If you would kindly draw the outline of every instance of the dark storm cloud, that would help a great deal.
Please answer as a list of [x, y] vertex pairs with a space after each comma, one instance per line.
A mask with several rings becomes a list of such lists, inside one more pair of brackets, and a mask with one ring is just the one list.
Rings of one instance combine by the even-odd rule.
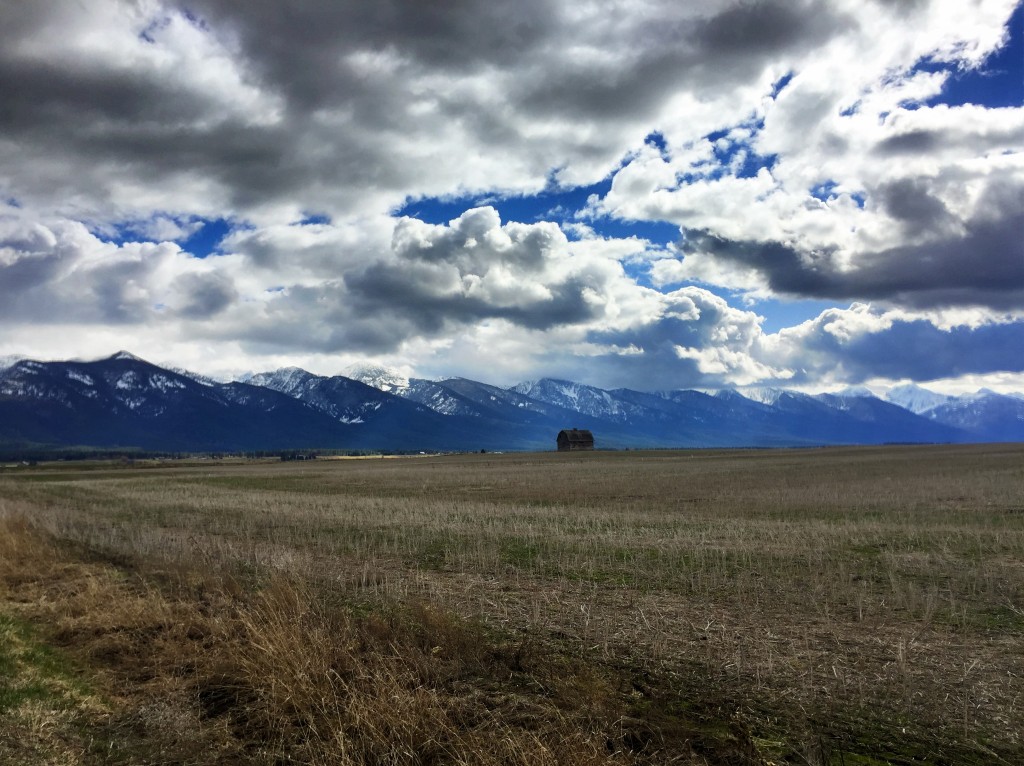
[[889, 215], [901, 221], [910, 234], [919, 234], [953, 222], [950, 212], [942, 201], [930, 193], [928, 185], [919, 179], [901, 179], [880, 185], [878, 192], [881, 203]]
[[22, 301], [22, 296], [32, 289], [49, 283], [59, 274], [61, 263], [59, 257], [53, 254], [23, 255], [9, 265], [0, 265], [0, 302], [4, 306], [0, 310], [15, 316], [19, 313], [16, 308]]
[[238, 324], [208, 324], [201, 332], [205, 338], [242, 338], [265, 349], [335, 353], [352, 351], [374, 354], [393, 352], [411, 338], [436, 338], [485, 319], [505, 319], [518, 326], [533, 329], [547, 329], [557, 324], [579, 321], [593, 315], [594, 309], [583, 302], [580, 286], [572, 281], [553, 287], [551, 299], [518, 305], [497, 306], [484, 299], [466, 295], [431, 292], [429, 284], [416, 281], [415, 277], [375, 266], [359, 277], [349, 277], [344, 284], [327, 284], [314, 287], [295, 286], [284, 291], [269, 304], [261, 317], [249, 318]]
[[530, 79], [516, 83], [521, 103], [533, 114], [552, 113], [586, 115], [596, 119], [617, 121], [652, 113], [668, 93], [684, 89], [710, 97], [722, 88], [757, 77], [774, 56], [813, 48], [848, 26], [850, 21], [832, 9], [798, 2], [756, 2], [735, 4], [708, 18], [680, 18], [669, 3], [658, 13], [637, 23], [627, 19], [615, 30], [633, 38], [634, 52], [626, 62], [610, 57], [604, 62], [576, 63], [568, 58], [556, 69], [549, 68], [544, 58], [537, 61]]
[[[754, 269], [763, 275], [772, 291], [800, 297], [846, 300], [878, 300], [920, 308], [939, 308], [955, 306], [985, 306], [999, 310], [1024, 309], [1024, 210], [1019, 187], [1012, 183], [993, 183], [985, 193], [974, 217], [962, 224], [962, 232], [920, 244], [903, 245], [862, 254], [848, 267], [839, 262], [837, 249], [807, 252], [781, 242], [732, 241], [704, 232], [687, 232], [683, 252], [701, 252]], [[911, 183], [885, 187], [883, 201], [894, 215], [916, 231], [927, 231], [929, 227], [945, 220], [944, 207], [922, 188]]]
[[586, 296], [605, 292], [601, 274], [576, 273], [556, 276], [546, 272], [568, 243], [563, 233], [553, 224], [507, 224], [503, 226], [495, 209], [488, 207], [471, 209], [445, 226], [432, 226], [408, 217], [397, 221], [392, 240], [394, 259], [384, 260], [343, 276], [356, 313], [384, 313], [404, 317], [424, 334], [433, 335], [451, 327], [490, 318], [503, 319], [531, 330], [589, 321], [600, 313], [600, 307]]
[[762, 1], [747, 2], [728, 8], [697, 27], [695, 35], [705, 53], [712, 55], [727, 53], [749, 54], [754, 53], [776, 53], [797, 45], [805, 44], [807, 40], [820, 41], [824, 33], [832, 29], [836, 18], [828, 8], [812, 8], [808, 4], [786, 0]]
[[253, 0], [245, 4], [243, 12], [233, 0], [199, 0], [188, 5], [215, 27], [226, 27], [237, 35], [242, 48], [264, 78], [286, 91], [292, 104], [302, 109], [332, 101], [339, 95], [354, 96], [364, 85], [360, 78], [338, 66], [339, 51], [393, 49], [399, 54], [426, 67], [459, 72], [485, 65], [510, 65], [536, 51], [560, 30], [558, 5], [542, 0], [526, 0], [512, 4], [475, 0], [458, 0], [442, 3], [426, 3], [415, 0], [381, 0], [369, 3], [358, 0], [340, 0], [329, 3], [307, 0], [282, 4], [273, 0]]
[[225, 275], [216, 273], [192, 274], [183, 275], [175, 280], [174, 291], [182, 296], [181, 307], [178, 311], [184, 317], [190, 319], [207, 319], [223, 311], [238, 298], [238, 294], [230, 280]]
[[[369, 353], [390, 353], [410, 339], [443, 337], [486, 320], [505, 320], [515, 329], [542, 331], [600, 319], [605, 309], [603, 298], [618, 269], [608, 269], [602, 260], [579, 259], [570, 270], [562, 262], [569, 243], [558, 227], [548, 223], [528, 224], [502, 223], [493, 207], [472, 208], [446, 225], [433, 225], [405, 217], [395, 224], [389, 247], [361, 263], [350, 263], [340, 276], [312, 285], [293, 285], [275, 293], [263, 305], [262, 315], [254, 321], [209, 329], [214, 336], [238, 333], [251, 342], [282, 343], [293, 349], [308, 349], [326, 353], [356, 349]], [[273, 264], [288, 251], [319, 273], [338, 260], [337, 251], [346, 247], [340, 240], [319, 237], [325, 231], [319, 226], [290, 226], [266, 233], [232, 237], [231, 250], [262, 267]]]
[[361, 311], [357, 302], [351, 300], [343, 284], [327, 282], [314, 286], [293, 286], [283, 291], [264, 307], [259, 315], [243, 317], [240, 321], [207, 324], [199, 330], [204, 337], [219, 339], [240, 339], [255, 352], [280, 352], [282, 348], [301, 352], [336, 353], [343, 350], [377, 354], [396, 349], [408, 338], [418, 333], [411, 319], [398, 313], [368, 313]]
[[925, 381], [998, 371], [1011, 372], [1024, 371], [1024, 354], [1007, 354], [1007, 349], [1024, 349], [1024, 321], [986, 324], [977, 327], [961, 326], [944, 329], [924, 320], [915, 319], [895, 320], [888, 327], [847, 337], [828, 329], [834, 321], [842, 321], [840, 312], [826, 312], [808, 326], [799, 328], [798, 340], [792, 350], [794, 358], [799, 360], [799, 375], [793, 382], [814, 382], [824, 372], [840, 369], [844, 380], [856, 383], [879, 377], [895, 380], [906, 379]]
[[998, 370], [1012, 372], [1024, 371], [1024, 354], [1007, 354], [1007, 349], [1024, 349], [1024, 322], [985, 325], [977, 328], [957, 327], [947, 330], [937, 328], [929, 322], [919, 320], [911, 322], [896, 322], [889, 331], [860, 339], [845, 348], [844, 364], [864, 379], [874, 376], [882, 376], [894, 379], [930, 380]]
[[497, 301], [487, 295], [477, 296], [463, 288], [460, 275], [451, 271], [422, 268], [398, 268], [388, 265], [376, 265], [359, 274], [345, 277], [355, 309], [360, 312], [375, 313], [385, 311], [404, 317], [424, 335], [434, 335], [448, 328], [489, 318], [506, 319], [520, 326], [532, 329], [549, 329], [555, 326], [583, 322], [598, 316], [599, 310], [585, 299], [585, 292], [591, 286], [583, 279], [571, 278], [559, 283], [545, 285], [549, 295], [539, 299], [526, 299], [509, 304]]
[[665, 390], [703, 385], [717, 385], [724, 376], [707, 376], [700, 373], [696, 360], [681, 358], [676, 351], [678, 345], [705, 345], [708, 335], [693, 321], [669, 316], [636, 329], [621, 331], [596, 331], [589, 334], [588, 341], [620, 348], [637, 348], [641, 353], [623, 355], [612, 353], [588, 359], [588, 373], [605, 382], [606, 387], [640, 387], [644, 390]]
[[892, 136], [881, 141], [874, 150], [876, 154], [886, 157], [896, 157], [904, 155], [925, 154], [932, 152], [943, 142], [941, 133], [931, 130], [915, 130]]

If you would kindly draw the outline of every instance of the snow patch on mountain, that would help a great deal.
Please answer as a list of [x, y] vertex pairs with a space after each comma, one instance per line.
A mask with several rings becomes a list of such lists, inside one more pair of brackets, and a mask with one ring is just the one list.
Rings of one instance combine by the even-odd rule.
[[31, 360], [23, 360], [16, 363], [12, 369], [12, 370], [28, 374], [36, 375], [46, 368], [42, 363]]
[[139, 387], [138, 377], [134, 371], [129, 371], [118, 377], [115, 382], [115, 387], [120, 390], [131, 390]]
[[218, 386], [227, 381], [221, 381], [214, 378], [190, 371], [186, 369], [178, 367], [173, 367], [169, 370], [179, 375], [190, 379], [204, 386], [212, 388]]
[[69, 369], [66, 374], [68, 378], [82, 383], [87, 386], [94, 386], [95, 382], [92, 377], [87, 374], [79, 372], [73, 369]]
[[392, 393], [440, 414], [448, 416], [479, 416], [478, 412], [473, 409], [468, 402], [448, 389], [443, 382], [415, 378], [411, 378], [407, 387], [396, 390]]
[[19, 355], [6, 355], [4, 356], [0, 356], [0, 374], [14, 366], [25, 358]]
[[[745, 398], [751, 401], [770, 406], [774, 406], [778, 401], [786, 392], [782, 389], [766, 387], [752, 387], [735, 391]], [[719, 396], [722, 391], [718, 392]]]
[[865, 386], [859, 385], [861, 386], [849, 386], [831, 395], [844, 398], [877, 398], [873, 391]]
[[147, 382], [149, 388], [156, 389], [164, 393], [170, 390], [179, 389], [184, 389], [186, 386], [181, 381], [165, 375], [157, 373], [149, 376]]
[[149, 363], [143, 359], [127, 351], [122, 350], [111, 356], [106, 359], [112, 361], [117, 360], [122, 360]]

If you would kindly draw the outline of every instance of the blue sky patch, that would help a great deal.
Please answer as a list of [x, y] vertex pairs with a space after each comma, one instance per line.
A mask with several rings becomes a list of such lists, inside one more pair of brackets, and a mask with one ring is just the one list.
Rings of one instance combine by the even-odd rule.
[[757, 301], [749, 308], [766, 318], [761, 326], [763, 331], [767, 334], [775, 333], [782, 329], [795, 326], [805, 321], [815, 318], [828, 309], [836, 308], [836, 303], [832, 301], [814, 300], [788, 300], [772, 298]]
[[[830, 199], [839, 195], [837, 182], [831, 179], [810, 189], [811, 196], [824, 202], [828, 202]], [[863, 193], [859, 192], [853, 192], [846, 195], [854, 201], [859, 208], [863, 209], [865, 205], [866, 199]]]
[[777, 80], [772, 86], [772, 89], [770, 94], [771, 98], [775, 99], [787, 85], [791, 82], [795, 75], [794, 71], [790, 71]]
[[810, 191], [811, 195], [812, 196], [822, 201], [829, 201], [827, 200], [835, 195], [835, 190], [838, 185], [835, 181], [830, 179], [830, 180], [819, 185]]
[[306, 214], [297, 224], [303, 226], [310, 225], [329, 225], [333, 222], [330, 216], [322, 214]]
[[[497, 210], [503, 223], [513, 221], [525, 223], [552, 221], [560, 224], [583, 223], [593, 228], [598, 235], [607, 238], [626, 238], [633, 236], [663, 245], [676, 241], [679, 237], [679, 226], [663, 221], [630, 221], [605, 216], [596, 218], [581, 218], [578, 214], [586, 205], [591, 196], [604, 197], [612, 187], [610, 178], [596, 184], [570, 189], [549, 189], [534, 195], [499, 197], [484, 195], [471, 195], [449, 198], [426, 198], [408, 201], [394, 212], [394, 216], [406, 216], [437, 225], [446, 224], [474, 207], [491, 206]], [[576, 239], [571, 231], [566, 231], [568, 237]]]
[[1018, 5], [1007, 25], [1008, 34], [1006, 43], [991, 55], [978, 69], [958, 71], [947, 62], [920, 62], [913, 70], [931, 72], [952, 70], [940, 94], [927, 101], [926, 106], [942, 104], [953, 106], [972, 104], [993, 108], [1002, 107], [1020, 107], [1024, 102], [1024, 3]]
[[217, 253], [219, 244], [232, 229], [230, 222], [224, 218], [216, 218], [208, 221], [186, 240], [179, 242], [182, 248], [196, 257], [203, 258]]
[[[185, 224], [192, 226], [198, 223], [198, 227], [187, 237], [170, 240], [175, 242], [185, 251], [198, 258], [204, 258], [218, 253], [220, 244], [234, 226], [227, 218], [205, 219], [193, 218], [191, 219], [171, 219], [180, 225]], [[120, 246], [132, 242], [167, 241], [155, 238], [146, 232], [149, 221], [132, 221], [114, 224], [111, 229], [97, 230], [93, 232], [100, 240]]]

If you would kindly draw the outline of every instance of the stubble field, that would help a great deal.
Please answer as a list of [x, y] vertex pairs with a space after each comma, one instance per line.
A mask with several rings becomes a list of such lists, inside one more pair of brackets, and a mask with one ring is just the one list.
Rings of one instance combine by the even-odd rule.
[[610, 764], [1010, 764], [1024, 761], [1024, 445], [802, 450], [473, 455], [280, 463], [208, 461], [124, 465], [64, 463], [0, 471], [0, 763]]

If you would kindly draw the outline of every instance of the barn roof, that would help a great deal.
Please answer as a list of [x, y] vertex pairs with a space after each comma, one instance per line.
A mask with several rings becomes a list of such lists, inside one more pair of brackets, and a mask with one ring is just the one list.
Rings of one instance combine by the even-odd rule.
[[593, 442], [594, 438], [592, 433], [590, 430], [582, 429], [565, 429], [560, 431], [557, 438], [561, 440], [563, 436], [570, 442]]

